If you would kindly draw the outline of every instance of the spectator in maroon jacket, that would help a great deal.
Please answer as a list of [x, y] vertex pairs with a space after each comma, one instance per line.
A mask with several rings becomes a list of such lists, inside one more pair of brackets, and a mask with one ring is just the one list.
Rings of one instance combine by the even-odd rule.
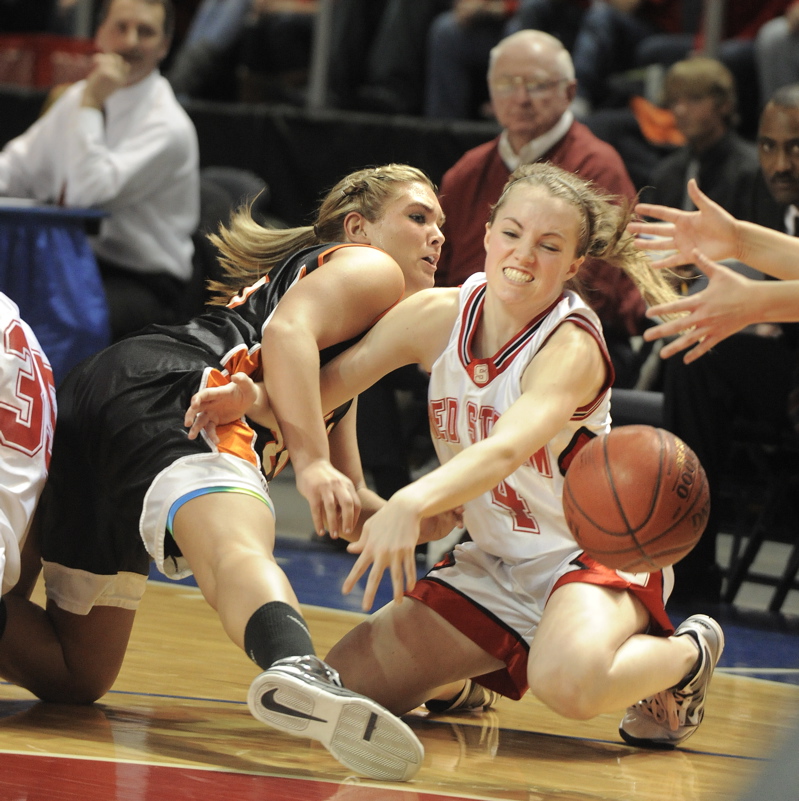
[[[583, 124], [575, 120], [569, 108], [577, 88], [570, 54], [556, 38], [540, 31], [522, 30], [502, 40], [492, 51], [488, 74], [489, 91], [494, 112], [503, 130], [498, 137], [467, 152], [442, 178], [441, 201], [447, 220], [446, 239], [437, 275], [437, 284], [455, 286], [471, 274], [482, 269], [484, 261], [483, 239], [489, 214], [511, 172], [522, 162], [548, 161], [593, 181], [598, 187], [632, 201], [636, 192], [621, 158], [611, 146], [595, 137]], [[617, 373], [617, 386], [630, 386], [636, 380], [638, 365], [629, 340], [646, 326], [643, 300], [630, 279], [598, 260], [582, 268], [589, 300], [602, 321]]]

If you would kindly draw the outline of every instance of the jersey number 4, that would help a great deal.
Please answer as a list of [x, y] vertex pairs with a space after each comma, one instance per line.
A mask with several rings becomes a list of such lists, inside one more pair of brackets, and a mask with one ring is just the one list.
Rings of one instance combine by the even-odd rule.
[[494, 504], [507, 511], [513, 516], [514, 520], [513, 526], [514, 530], [534, 534], [540, 534], [540, 528], [525, 499], [521, 496], [509, 485], [504, 480], [492, 490], [492, 499]]

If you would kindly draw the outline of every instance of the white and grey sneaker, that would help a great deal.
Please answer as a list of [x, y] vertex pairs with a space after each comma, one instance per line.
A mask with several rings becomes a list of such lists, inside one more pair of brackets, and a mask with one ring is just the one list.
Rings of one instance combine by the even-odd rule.
[[724, 648], [724, 637], [722, 629], [716, 621], [706, 615], [693, 615], [685, 620], [675, 631], [674, 636], [688, 635], [693, 637], [699, 645], [700, 663], [693, 676], [679, 685], [643, 700], [628, 708], [619, 728], [620, 735], [629, 744], [640, 747], [670, 749], [682, 743], [695, 732], [703, 719], [705, 698], [712, 675]]
[[432, 699], [425, 702], [425, 706], [433, 714], [447, 714], [461, 712], [477, 712], [487, 710], [495, 705], [500, 696], [497, 692], [485, 688], [471, 680], [467, 679], [463, 688], [455, 697], [449, 700]]
[[410, 728], [400, 719], [372, 700], [343, 687], [338, 673], [317, 657], [311, 655], [281, 659], [254, 679], [248, 692], [248, 707], [256, 719], [285, 733], [313, 739], [322, 743], [338, 761], [355, 772], [373, 779], [388, 781], [404, 781], [413, 777], [421, 766], [424, 755], [423, 746]]

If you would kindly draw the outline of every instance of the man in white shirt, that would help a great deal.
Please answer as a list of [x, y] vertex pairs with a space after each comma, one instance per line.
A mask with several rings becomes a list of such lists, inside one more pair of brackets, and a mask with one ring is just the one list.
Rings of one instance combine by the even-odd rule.
[[71, 206], [98, 208], [108, 212], [93, 243], [109, 304], [113, 340], [152, 322], [175, 322], [184, 307], [182, 296], [190, 275], [193, 246], [191, 236], [199, 223], [199, 163], [196, 130], [157, 68], [169, 50], [174, 23], [173, 0], [105, 0], [94, 42], [99, 50], [89, 77], [69, 87], [45, 114], [24, 133], [7, 144], [0, 155], [0, 194]]

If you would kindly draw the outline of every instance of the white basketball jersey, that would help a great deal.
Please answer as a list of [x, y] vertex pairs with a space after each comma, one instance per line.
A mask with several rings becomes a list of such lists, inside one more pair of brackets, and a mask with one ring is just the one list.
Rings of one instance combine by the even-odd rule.
[[577, 409], [567, 425], [548, 443], [494, 489], [465, 504], [464, 523], [474, 541], [484, 551], [509, 561], [550, 556], [554, 566], [577, 546], [566, 525], [562, 504], [563, 476], [571, 458], [590, 437], [609, 432], [612, 370], [597, 315], [574, 292], [566, 291], [556, 303], [531, 322], [489, 359], [474, 358], [471, 347], [483, 309], [486, 287], [484, 273], [476, 273], [460, 289], [460, 314], [445, 350], [433, 365], [428, 393], [431, 428], [438, 456], [442, 464], [470, 445], [487, 437], [497, 419], [520, 397], [523, 372], [559, 325], [568, 320], [589, 332], [598, 341], [608, 365], [608, 381], [591, 404]]
[[0, 292], [0, 331], [2, 338], [0, 349], [0, 572], [3, 594], [17, 583], [20, 571], [20, 551], [47, 475], [52, 445], [56, 413], [55, 389], [51, 367], [30, 327], [20, 319], [17, 306]]

